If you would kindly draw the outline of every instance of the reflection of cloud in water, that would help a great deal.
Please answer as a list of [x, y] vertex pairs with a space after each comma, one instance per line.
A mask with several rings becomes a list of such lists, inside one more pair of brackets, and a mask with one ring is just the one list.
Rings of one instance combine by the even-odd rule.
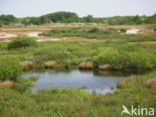
[[117, 80], [122, 79], [120, 78], [125, 78], [125, 76], [103, 76], [105, 75], [101, 76], [102, 75], [98, 76], [93, 74], [94, 73], [88, 72], [81, 72], [78, 70], [74, 70], [70, 72], [61, 72], [55, 73], [45, 72], [41, 72], [27, 73], [23, 74], [23, 76], [28, 77], [32, 76], [36, 76], [40, 78], [36, 81], [34, 88], [33, 89], [34, 93], [35, 92], [39, 90], [44, 90], [54, 88], [62, 89], [63, 88], [81, 88], [82, 90], [86, 90], [90, 93], [102, 94], [106, 94], [114, 91], [115, 89], [116, 91], [116, 84]]

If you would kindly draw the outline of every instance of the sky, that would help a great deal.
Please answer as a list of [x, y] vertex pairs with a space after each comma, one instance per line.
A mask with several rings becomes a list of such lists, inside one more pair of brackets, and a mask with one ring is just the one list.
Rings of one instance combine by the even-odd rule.
[[80, 17], [85, 16], [89, 14], [94, 16], [95, 17], [107, 17], [116, 16], [121, 15], [119, 16], [136, 15], [148, 15], [146, 16], [153, 15], [155, 12], [156, 14], [156, 0], [0, 0], [0, 15], [3, 14], [12, 14], [17, 17], [37, 16], [40, 16], [49, 13], [51, 13], [59, 11], [68, 11], [77, 13]]

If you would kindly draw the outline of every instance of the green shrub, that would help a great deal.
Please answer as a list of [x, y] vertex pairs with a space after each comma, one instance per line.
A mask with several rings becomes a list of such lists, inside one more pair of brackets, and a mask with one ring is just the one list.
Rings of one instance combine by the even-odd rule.
[[5, 43], [0, 43], [0, 50], [7, 50], [7, 44]]
[[105, 50], [101, 52], [99, 54], [93, 58], [94, 66], [96, 67], [103, 64], [111, 64], [113, 59], [119, 52], [115, 50]]
[[23, 70], [21, 65], [19, 61], [16, 57], [6, 56], [2, 56], [4, 57], [0, 57], [0, 80], [13, 80], [15, 81], [18, 76], [22, 73], [22, 69]]
[[16, 38], [12, 41], [9, 43], [8, 42], [8, 47], [9, 51], [11, 49], [21, 48], [24, 47], [24, 48], [33, 46], [37, 46], [38, 44], [36, 40], [34, 38], [30, 37], [18, 37]]
[[116, 49], [120, 52], [124, 51], [129, 52], [139, 52], [143, 50], [139, 47], [137, 46], [139, 45], [124, 45], [119, 47]]
[[156, 28], [152, 29], [155, 31], [156, 31]]
[[121, 32], [126, 32], [126, 29], [120, 29]]
[[2, 27], [2, 23], [0, 21], [0, 27]]
[[128, 45], [117, 48], [117, 50], [104, 50], [98, 53], [98, 55], [93, 58], [94, 66], [96, 67], [103, 64], [111, 64], [114, 70], [129, 71], [142, 71], [156, 67], [156, 56], [154, 54], [150, 53], [147, 52], [142, 50], [138, 47], [135, 45]]
[[99, 32], [99, 29], [98, 28], [95, 28], [91, 29], [87, 32], [90, 33], [94, 33]]
[[23, 78], [19, 78], [16, 83], [16, 90], [20, 92], [21, 93], [25, 93], [27, 91], [31, 91], [33, 86], [33, 82], [30, 80], [33, 78], [29, 77], [31, 78], [27, 78], [21, 77]]
[[139, 70], [143, 71], [144, 70], [153, 68], [155, 65], [155, 56], [152, 55], [147, 53], [141, 52], [128, 52], [124, 51], [126, 52], [122, 52], [115, 57], [112, 62], [113, 68], [117, 70], [132, 71], [141, 71]]

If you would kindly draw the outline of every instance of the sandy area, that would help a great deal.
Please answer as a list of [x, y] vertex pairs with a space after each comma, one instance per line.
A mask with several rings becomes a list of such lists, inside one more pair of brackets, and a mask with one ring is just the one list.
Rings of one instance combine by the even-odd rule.
[[144, 29], [137, 29], [131, 28], [133, 29], [129, 29], [125, 32], [128, 34], [138, 34], [139, 30], [140, 31]]
[[34, 37], [38, 37], [40, 32], [30, 32], [32, 33], [28, 33], [27, 36]]
[[0, 39], [9, 38], [17, 37], [17, 35], [16, 34], [8, 33], [0, 33]]
[[58, 41], [62, 39], [38, 39], [37, 41], [39, 42], [48, 41]]

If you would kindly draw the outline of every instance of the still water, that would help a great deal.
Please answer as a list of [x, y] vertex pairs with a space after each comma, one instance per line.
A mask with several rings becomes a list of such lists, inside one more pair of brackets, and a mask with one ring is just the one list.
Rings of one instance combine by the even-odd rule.
[[37, 76], [39, 79], [36, 81], [34, 86], [33, 89], [34, 92], [40, 90], [44, 90], [52, 88], [59, 88], [57, 89], [66, 88], [82, 88], [83, 90], [87, 90], [89, 93], [104, 94], [110, 93], [116, 90], [116, 86], [117, 80], [124, 78], [127, 78], [127, 76], [122, 76], [110, 74], [104, 73], [105, 74], [101, 74], [93, 72], [84, 72], [77, 70], [72, 70], [74, 71], [66, 72], [47, 72], [49, 71], [43, 72], [32, 72], [24, 73], [23, 75], [24, 77]]

